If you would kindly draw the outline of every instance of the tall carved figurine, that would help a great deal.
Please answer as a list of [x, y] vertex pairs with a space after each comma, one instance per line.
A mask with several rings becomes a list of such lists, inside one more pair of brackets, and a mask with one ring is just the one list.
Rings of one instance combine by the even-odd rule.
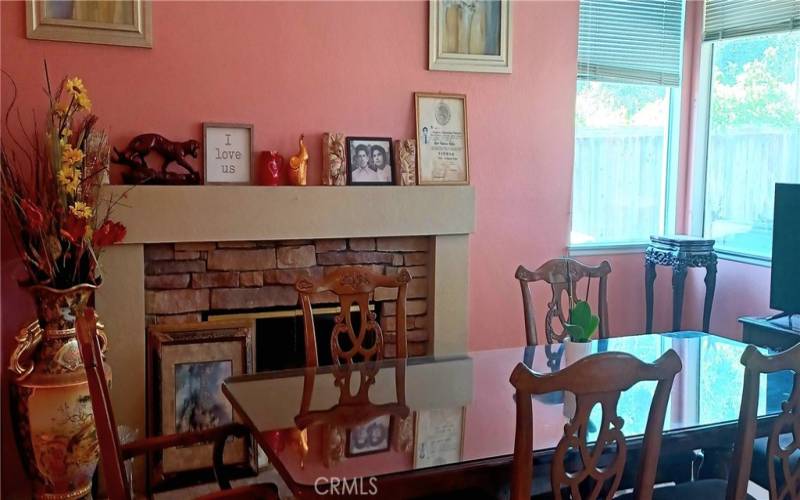
[[404, 186], [412, 186], [417, 184], [416, 151], [416, 140], [412, 139], [395, 140], [395, 150], [398, 156], [397, 167], [397, 174], [398, 184]]
[[307, 171], [309, 155], [304, 142], [304, 135], [301, 135], [299, 139], [299, 152], [290, 158], [288, 173], [289, 182], [291, 185], [302, 186], [307, 184]]
[[327, 185], [342, 186], [346, 185], [345, 139], [343, 133], [325, 133], [323, 136], [323, 155], [322, 160], [323, 164], [322, 175], [322, 181], [323, 185]]

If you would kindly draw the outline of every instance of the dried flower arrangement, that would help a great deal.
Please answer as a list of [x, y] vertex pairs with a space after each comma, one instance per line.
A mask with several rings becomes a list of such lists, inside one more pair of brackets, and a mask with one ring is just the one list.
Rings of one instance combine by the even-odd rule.
[[5, 130], [0, 146], [0, 182], [3, 216], [28, 272], [27, 284], [37, 284], [62, 290], [82, 283], [99, 284], [98, 257], [103, 248], [120, 241], [125, 237], [126, 227], [110, 218], [112, 209], [120, 202], [120, 198], [104, 200], [101, 216], [99, 192], [109, 166], [109, 147], [106, 133], [96, 127], [98, 118], [91, 111], [91, 102], [81, 78], [65, 78], [54, 93], [45, 62], [45, 92], [49, 101], [45, 130], [41, 136], [35, 121], [32, 133], [26, 131], [18, 111], [17, 116], [21, 138], [13, 133], [9, 124], [16, 97], [16, 86], [8, 73], [3, 75], [11, 80], [14, 96], [5, 116]]

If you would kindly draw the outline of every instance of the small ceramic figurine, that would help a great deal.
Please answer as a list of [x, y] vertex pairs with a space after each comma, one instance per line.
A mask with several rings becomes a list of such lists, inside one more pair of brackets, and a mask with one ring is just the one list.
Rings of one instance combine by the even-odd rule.
[[346, 185], [345, 137], [343, 133], [325, 133], [323, 136], [323, 156], [322, 181], [323, 185], [327, 185], [342, 186]]
[[261, 171], [260, 181], [261, 185], [270, 186], [275, 186], [279, 185], [281, 171], [283, 164], [283, 157], [275, 151], [265, 151], [263, 168]]
[[309, 155], [304, 143], [304, 135], [301, 135], [299, 139], [299, 152], [290, 158], [289, 163], [288, 175], [289, 183], [296, 186], [304, 186], [307, 182], [307, 171]]
[[395, 150], [398, 156], [398, 176], [398, 184], [402, 186], [417, 185], [416, 152], [416, 140], [413, 139], [395, 140]]

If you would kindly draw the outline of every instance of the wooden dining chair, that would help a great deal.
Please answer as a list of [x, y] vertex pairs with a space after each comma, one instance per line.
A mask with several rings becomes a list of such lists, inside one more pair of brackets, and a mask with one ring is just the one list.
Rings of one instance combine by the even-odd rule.
[[[341, 310], [336, 316], [330, 342], [331, 356], [335, 365], [384, 359], [384, 334], [376, 318], [376, 314], [369, 310], [369, 301], [376, 288], [397, 288], [396, 323], [396, 358], [407, 358], [406, 305], [407, 285], [412, 279], [407, 269], [400, 269], [396, 275], [382, 275], [362, 267], [342, 267], [333, 271], [317, 281], [307, 278], [301, 278], [295, 285], [303, 311], [306, 367], [319, 367], [318, 351], [312, 306], [312, 299], [315, 294], [331, 292], [337, 296]], [[353, 315], [350, 308], [357, 304], [359, 317], [358, 332], [353, 325]]]
[[[570, 258], [551, 259], [534, 271], [530, 271], [521, 265], [517, 268], [515, 275], [521, 286], [527, 345], [538, 345], [533, 302], [530, 284], [542, 280], [551, 286], [551, 297], [547, 305], [547, 311], [544, 324], [546, 339], [548, 343], [562, 342], [567, 336], [565, 325], [568, 321], [569, 311], [564, 311], [562, 302], [571, 296], [573, 300], [588, 299], [592, 278], [598, 278], [597, 304], [593, 309], [599, 317], [599, 338], [609, 337], [608, 326], [607, 281], [612, 268], [606, 260], [597, 266], [589, 266]], [[588, 279], [583, 297], [578, 286], [583, 277]], [[558, 322], [558, 328], [553, 324]]]
[[[629, 354], [620, 352], [599, 353], [582, 359], [556, 373], [536, 374], [522, 362], [513, 369], [510, 381], [516, 390], [516, 428], [511, 489], [511, 500], [530, 499], [533, 470], [533, 433], [532, 396], [567, 390], [575, 395], [575, 414], [564, 427], [564, 435], [557, 444], [550, 470], [550, 481], [554, 499], [560, 500], [565, 490], [573, 500], [582, 499], [612, 498], [619, 488], [627, 458], [627, 445], [622, 429], [624, 422], [617, 414], [617, 406], [622, 392], [642, 381], [657, 381], [643, 440], [634, 492], [637, 499], [651, 499], [653, 494], [666, 409], [675, 375], [681, 370], [682, 363], [675, 351], [671, 349], [650, 365]], [[602, 410], [601, 421], [594, 424], [598, 428], [595, 445], [589, 445], [590, 414], [597, 404]]]
[[142, 439], [124, 445], [120, 444], [114, 417], [96, 325], [96, 316], [93, 309], [87, 308], [76, 319], [76, 331], [80, 350], [86, 373], [108, 497], [112, 500], [130, 499], [130, 489], [125, 472], [124, 461], [133, 457], [173, 447], [189, 446], [201, 443], [213, 443], [213, 470], [221, 491], [200, 497], [206, 499], [278, 499], [277, 489], [274, 484], [259, 484], [233, 488], [224, 473], [223, 452], [226, 440], [231, 436], [242, 437], [249, 436], [249, 429], [239, 424], [230, 424], [206, 430], [159, 436]]
[[[799, 500], [800, 494], [800, 344], [783, 352], [772, 355], [764, 355], [755, 346], [749, 345], [740, 359], [745, 368], [744, 384], [739, 421], [739, 431], [735, 445], [731, 471], [736, 473], [733, 477], [729, 477], [727, 488], [728, 498], [743, 498], [751, 475], [751, 466], [766, 470], [767, 481], [764, 485], [769, 491], [770, 499]], [[763, 375], [782, 371], [790, 372], [793, 377], [792, 389], [787, 399], [781, 405], [781, 411], [773, 424], [767, 437], [763, 453], [753, 454], [754, 441], [757, 429], [757, 421], [760, 384]], [[760, 459], [758, 464], [751, 463], [755, 458]]]

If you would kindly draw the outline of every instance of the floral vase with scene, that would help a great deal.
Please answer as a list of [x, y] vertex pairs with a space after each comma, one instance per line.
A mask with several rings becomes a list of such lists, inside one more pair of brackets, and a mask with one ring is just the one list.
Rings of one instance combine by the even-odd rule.
[[[21, 281], [33, 297], [37, 319], [21, 330], [10, 360], [11, 380], [11, 413], [17, 445], [37, 499], [77, 499], [89, 495], [99, 455], [97, 436], [85, 371], [76, 339], [75, 318], [86, 307], [92, 304], [93, 294], [99, 284], [98, 259], [104, 248], [122, 240], [126, 232], [125, 225], [111, 220], [111, 214], [119, 199], [103, 198], [100, 188], [108, 170], [110, 148], [105, 132], [97, 128], [98, 117], [90, 113], [92, 103], [80, 78], [64, 78], [59, 86], [51, 86], [45, 63], [46, 89], [49, 105], [42, 134], [25, 130], [23, 124], [5, 131], [0, 147], [0, 196], [5, 223], [22, 260], [27, 275]], [[100, 326], [98, 334], [105, 351], [105, 335]], [[10, 78], [12, 94], [16, 92], [14, 80]], [[107, 368], [106, 377], [110, 383], [111, 375]], [[23, 136], [26, 141], [12, 140]]]

